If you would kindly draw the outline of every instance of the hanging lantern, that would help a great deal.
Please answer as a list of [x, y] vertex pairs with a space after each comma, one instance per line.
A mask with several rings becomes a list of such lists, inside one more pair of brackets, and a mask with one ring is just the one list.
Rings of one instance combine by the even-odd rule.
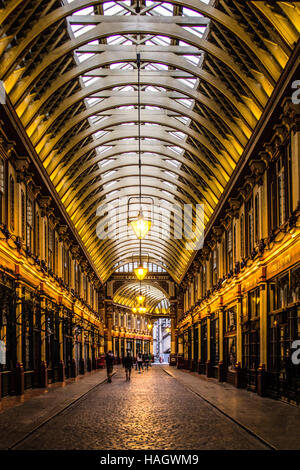
[[148, 220], [144, 218], [142, 211], [140, 211], [138, 215], [137, 219], [130, 221], [129, 224], [132, 228], [137, 238], [141, 240], [142, 239], [146, 236], [150, 229], [152, 224], [151, 220]]
[[143, 304], [145, 299], [145, 298], [146, 297], [141, 294], [139, 294], [136, 298], [136, 299], [139, 304]]
[[144, 279], [148, 272], [148, 268], [144, 268], [141, 264], [139, 267], [134, 269], [134, 272], [136, 276], [140, 281]]
[[147, 312], [147, 308], [143, 306], [139, 306], [141, 307], [138, 307], [138, 312], [141, 314], [145, 314]]

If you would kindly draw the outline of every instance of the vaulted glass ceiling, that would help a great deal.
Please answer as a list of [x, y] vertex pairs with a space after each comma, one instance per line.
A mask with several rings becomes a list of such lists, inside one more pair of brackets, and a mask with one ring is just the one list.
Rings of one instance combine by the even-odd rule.
[[[1, 61], [0, 76], [30, 138], [94, 263], [102, 280], [106, 281], [118, 265], [138, 260], [138, 245], [135, 236], [126, 232], [127, 223], [114, 212], [116, 201], [122, 199], [121, 214], [127, 211], [126, 198], [138, 195], [137, 51], [141, 58], [141, 80], [142, 194], [153, 198], [155, 204], [163, 207], [164, 213], [142, 245], [143, 260], [163, 265], [177, 282], [183, 277], [193, 252], [186, 249], [185, 240], [161, 236], [173, 204], [204, 204], [205, 224], [209, 220], [278, 80], [299, 37], [299, 2], [239, 1], [235, 0], [202, 1], [198, 0], [159, 2], [151, 1], [19, 0], [0, 0], [1, 41], [0, 45]], [[101, 240], [98, 235], [107, 225], [120, 231], [118, 238]]]

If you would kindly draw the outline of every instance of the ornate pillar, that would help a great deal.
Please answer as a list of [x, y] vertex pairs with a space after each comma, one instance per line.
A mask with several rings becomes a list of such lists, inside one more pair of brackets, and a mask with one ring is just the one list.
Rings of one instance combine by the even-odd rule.
[[266, 273], [266, 269], [264, 266], [262, 269], [262, 273], [259, 284], [260, 290], [260, 358], [257, 379], [257, 393], [261, 396], [265, 396], [266, 382], [267, 356], [267, 321], [268, 307], [267, 290]]
[[225, 374], [224, 353], [224, 308], [222, 305], [222, 299], [220, 303], [221, 305], [219, 311], [219, 354], [218, 375], [218, 381], [221, 382], [225, 381]]
[[22, 361], [22, 287], [20, 283], [17, 283], [16, 292], [17, 301], [16, 304], [16, 359], [17, 357], [15, 376], [15, 393], [18, 395], [24, 395], [24, 369]]
[[202, 356], [201, 339], [201, 326], [200, 313], [199, 316], [198, 333], [198, 363], [197, 367], [198, 373], [201, 373], [202, 365], [201, 367], [202, 361]]
[[111, 351], [112, 351], [113, 347], [112, 346], [112, 322], [113, 306], [111, 302], [106, 302], [105, 304], [105, 308], [106, 328], [106, 352]]
[[170, 362], [170, 366], [175, 366], [176, 364], [176, 318], [174, 314], [172, 317], [171, 315], [171, 343]]
[[208, 314], [207, 319], [207, 354], [206, 373], [207, 377], [211, 377], [212, 375], [212, 370], [210, 358], [211, 357], [210, 355], [211, 331], [211, 323], [210, 314]]
[[178, 335], [178, 346], [177, 363], [177, 368], [183, 368], [184, 366], [184, 358], [183, 341], [183, 337], [182, 333]]
[[85, 373], [85, 363], [84, 359], [85, 351], [85, 338], [84, 329], [82, 325], [81, 336], [81, 349], [80, 366], [80, 374], [84, 375]]
[[243, 297], [241, 293], [241, 286], [239, 283], [238, 287], [237, 306], [237, 316], [236, 320], [237, 328], [236, 326], [237, 355], [235, 369], [235, 386], [238, 388], [241, 388], [242, 371], [241, 367], [242, 363], [242, 325], [243, 303]]
[[63, 310], [61, 306], [59, 309], [59, 348], [60, 352], [59, 373], [59, 381], [64, 382], [65, 380], [65, 373], [64, 352], [64, 346], [63, 325]]
[[91, 333], [89, 329], [88, 334], [88, 349], [87, 366], [87, 370], [90, 372], [92, 369], [91, 352]]
[[[45, 297], [41, 297], [41, 355], [40, 378], [40, 387], [42, 387], [46, 388], [48, 385], [48, 374], [46, 358], [46, 336], [47, 330], [46, 307], [46, 301]], [[41, 286], [41, 290], [43, 290], [43, 286]]]
[[134, 337], [133, 342], [133, 357], [136, 357], [136, 340]]

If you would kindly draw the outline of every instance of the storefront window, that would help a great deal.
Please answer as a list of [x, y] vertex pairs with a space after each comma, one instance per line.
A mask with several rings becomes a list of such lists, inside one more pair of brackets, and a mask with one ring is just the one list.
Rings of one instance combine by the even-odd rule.
[[258, 317], [260, 314], [260, 290], [261, 289], [257, 288], [248, 293], [248, 316], [249, 320], [253, 318]]
[[228, 370], [233, 370], [235, 369], [236, 359], [236, 336], [234, 336], [228, 338]]

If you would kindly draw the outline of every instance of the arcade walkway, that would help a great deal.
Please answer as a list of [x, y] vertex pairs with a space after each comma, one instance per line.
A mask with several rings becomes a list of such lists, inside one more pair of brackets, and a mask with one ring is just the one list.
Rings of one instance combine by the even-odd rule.
[[64, 387], [52, 388], [45, 393], [38, 393], [17, 406], [7, 408], [3, 399], [0, 417], [0, 449], [104, 449], [159, 449], [163, 450], [182, 449], [192, 450], [213, 449], [239, 449], [300, 448], [299, 439], [300, 410], [294, 407], [235, 389], [229, 385], [220, 385], [185, 372], [165, 366], [154, 366], [148, 371], [144, 371], [141, 375], [134, 371], [130, 384], [125, 381], [123, 368], [117, 368], [111, 385], [105, 382], [105, 371], [101, 370]]

